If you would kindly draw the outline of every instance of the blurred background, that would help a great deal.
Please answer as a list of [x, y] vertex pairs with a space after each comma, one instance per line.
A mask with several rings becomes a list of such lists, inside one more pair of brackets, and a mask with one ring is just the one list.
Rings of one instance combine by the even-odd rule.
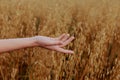
[[75, 36], [75, 40], [64, 48], [74, 50], [75, 54], [71, 55], [45, 49], [40, 47], [26, 48], [0, 54], [0, 80], [120, 80], [120, 0], [0, 0], [0, 39], [19, 38], [36, 36], [37, 35], [41, 35], [45, 36], [54, 37], [61, 35], [63, 33], [68, 33]]

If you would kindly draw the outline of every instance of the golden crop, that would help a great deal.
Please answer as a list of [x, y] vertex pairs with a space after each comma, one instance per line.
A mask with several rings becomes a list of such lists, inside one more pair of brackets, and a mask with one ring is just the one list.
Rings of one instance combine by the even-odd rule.
[[40, 47], [27, 48], [13, 51], [4, 53], [0, 55], [0, 80], [120, 80], [120, 0], [0, 0], [0, 39], [6, 38], [29, 37], [37, 35], [41, 35], [55, 37], [63, 33], [69, 33], [75, 36], [75, 40], [64, 48], [75, 50], [75, 54], [71, 55], [47, 50]]

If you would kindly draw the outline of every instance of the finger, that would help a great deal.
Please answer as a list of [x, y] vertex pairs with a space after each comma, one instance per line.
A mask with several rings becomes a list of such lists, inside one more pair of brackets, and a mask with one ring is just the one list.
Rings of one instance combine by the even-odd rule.
[[74, 38], [73, 36], [71, 37], [67, 40], [61, 45], [59, 46], [62, 47], [63, 47], [69, 44]]
[[66, 34], [65, 33], [63, 34], [57, 38], [60, 40], [65, 37]]
[[56, 50], [57, 51], [68, 54], [73, 54], [75, 52], [71, 50], [62, 49], [64, 48], [57, 47]]
[[58, 45], [62, 45], [64, 43], [61, 41], [52, 41], [47, 44], [45, 45], [47, 46]]
[[75, 53], [71, 50], [68, 50], [61, 48], [57, 46], [40, 46], [50, 50], [58, 51], [59, 52], [72, 54]]
[[64, 42], [68, 39], [70, 35], [68, 34], [66, 34], [61, 40]]
[[65, 41], [67, 37], [68, 39], [69, 35], [70, 34], [64, 34], [66, 33], [63, 34], [60, 36], [56, 38], [52, 38], [50, 39], [56, 40], [60, 40]]

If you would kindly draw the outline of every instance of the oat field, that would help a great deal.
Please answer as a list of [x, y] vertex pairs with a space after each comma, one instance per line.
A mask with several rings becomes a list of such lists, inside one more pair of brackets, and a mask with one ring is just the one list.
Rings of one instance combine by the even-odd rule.
[[120, 80], [120, 0], [0, 0], [0, 39], [17, 38], [29, 37], [37, 35], [40, 35], [54, 37], [61, 35], [63, 33], [68, 33], [75, 36], [75, 40], [65, 47], [67, 49], [71, 49], [75, 52], [73, 55], [69, 54], [66, 54], [54, 51], [47, 50], [43, 48], [39, 47], [26, 48], [13, 51], [4, 53], [0, 53], [0, 80]]

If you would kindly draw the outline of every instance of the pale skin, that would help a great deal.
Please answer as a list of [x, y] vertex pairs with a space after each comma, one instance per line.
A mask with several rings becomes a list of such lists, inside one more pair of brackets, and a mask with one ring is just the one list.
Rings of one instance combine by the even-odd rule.
[[70, 36], [69, 34], [65, 34], [65, 33], [61, 35], [60, 36], [55, 38], [43, 36], [37, 36], [25, 38], [21, 38], [7, 39], [1, 39], [0, 42], [0, 53], [5, 52], [11, 51], [24, 48], [31, 47], [41, 47], [51, 50], [58, 51], [58, 52], [71, 54], [74, 53], [72, 50], [68, 50], [63, 48], [64, 47], [70, 43], [70, 42], [74, 40], [74, 36]]

